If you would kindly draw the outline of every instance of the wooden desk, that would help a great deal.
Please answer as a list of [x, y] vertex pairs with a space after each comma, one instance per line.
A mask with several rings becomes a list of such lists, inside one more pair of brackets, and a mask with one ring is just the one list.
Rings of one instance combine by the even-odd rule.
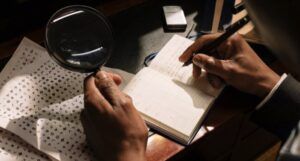
[[[214, 159], [222, 160], [222, 158], [218, 158], [219, 155], [224, 157], [231, 154], [223, 149], [231, 149], [225, 146], [235, 141], [233, 136], [237, 135], [238, 124], [242, 119], [244, 114], [256, 105], [257, 101], [256, 98], [239, 92], [231, 88], [229, 88], [219, 97], [207, 118], [204, 125], [208, 130], [201, 133], [199, 138], [194, 144], [187, 148], [174, 142], [163, 136], [156, 134], [150, 137], [148, 141], [147, 152], [148, 161], [179, 160], [186, 158], [186, 160], [210, 160]], [[118, 47], [116, 53], [108, 64], [109, 66], [123, 69], [133, 73], [138, 71], [142, 66], [143, 58], [150, 53], [158, 51], [169, 39], [174, 33], [164, 33], [161, 22], [156, 20], [159, 18], [162, 2], [152, 1], [140, 7], [134, 7], [124, 13], [115, 14], [118, 12], [110, 9], [110, 6], [102, 6], [102, 9], [109, 15], [116, 32], [116, 43]], [[253, 153], [245, 155], [254, 159], [259, 159], [260, 153], [264, 153], [270, 149], [272, 156], [267, 158], [271, 160], [274, 159], [275, 154], [278, 150], [279, 146], [279, 142], [276, 138], [269, 134], [264, 133], [261, 129], [250, 123], [245, 133], [254, 138], [260, 139], [266, 135], [270, 135], [271, 140], [267, 140], [264, 144], [260, 145], [260, 151], [253, 151]], [[194, 22], [196, 1], [189, 0], [190, 4], [186, 3], [181, 4], [185, 11], [189, 25], [185, 33], [177, 33], [184, 37]], [[0, 59], [7, 57], [15, 50], [21, 39], [21, 36], [0, 45]], [[44, 33], [44, 29], [42, 28], [24, 35], [37, 42], [42, 42]], [[116, 5], [112, 2], [116, 10], [122, 10], [128, 7], [120, 5], [126, 3], [120, 0], [120, 4]], [[130, 6], [144, 2], [143, 0], [138, 0], [136, 3], [132, 0]], [[219, 136], [225, 131], [229, 132], [225, 138]], [[223, 141], [229, 141], [229, 143], [221, 142]], [[221, 147], [218, 151], [216, 147]], [[220, 137], [221, 140], [215, 139]], [[203, 152], [207, 152], [205, 155]]]
[[[271, 161], [275, 160], [278, 151], [280, 147], [280, 142], [276, 137], [253, 124], [249, 121], [244, 121], [245, 114], [255, 106], [258, 100], [254, 97], [237, 91], [232, 88], [227, 88], [219, 98], [217, 99], [204, 124], [207, 129], [212, 129], [202, 133], [202, 135], [192, 145], [185, 147], [169, 140], [168, 139], [157, 134], [149, 138], [147, 150], [148, 161], [162, 161], [166, 160], [175, 161], [191, 161], [195, 160], [210, 161], [215, 161], [228, 160], [229, 155], [234, 160], [262, 160], [260, 159]], [[242, 141], [240, 143], [236, 143], [238, 134], [243, 137]], [[251, 144], [255, 141], [255, 145]]]

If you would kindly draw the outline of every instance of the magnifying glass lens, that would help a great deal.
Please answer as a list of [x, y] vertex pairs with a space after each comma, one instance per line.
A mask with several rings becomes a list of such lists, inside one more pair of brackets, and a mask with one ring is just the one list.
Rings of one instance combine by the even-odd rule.
[[50, 55], [57, 63], [66, 68], [74, 71], [83, 72], [92, 72], [96, 70], [104, 64], [108, 59], [112, 52], [113, 46], [113, 37], [110, 25], [103, 15], [97, 11], [91, 8], [84, 6], [69, 6], [58, 11], [52, 16], [47, 25], [46, 32], [46, 46]]

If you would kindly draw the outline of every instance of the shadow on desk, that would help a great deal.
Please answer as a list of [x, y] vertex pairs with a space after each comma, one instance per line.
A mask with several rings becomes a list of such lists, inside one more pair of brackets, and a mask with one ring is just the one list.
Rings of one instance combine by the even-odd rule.
[[[280, 147], [280, 143], [278, 140], [278, 138], [252, 123], [248, 121], [244, 124], [240, 132], [238, 132], [238, 124], [243, 120], [243, 116], [236, 116], [226, 123], [222, 125], [217, 129], [206, 135], [202, 138], [180, 152], [167, 161], [234, 161], [257, 161], [261, 160], [268, 161], [275, 161], [278, 152]], [[241, 136], [240, 140], [236, 140], [238, 134], [242, 135]]]
[[255, 160], [274, 161], [278, 152], [280, 147], [280, 142], [278, 138], [251, 122], [247, 120], [249, 111], [252, 111], [255, 106], [259, 101], [256, 97], [237, 91], [231, 87], [227, 87], [215, 103], [208, 115], [207, 119], [204, 124], [204, 126], [210, 126], [215, 128], [212, 131], [208, 132], [199, 139], [169, 159], [167, 161], [242, 161], [251, 161]]

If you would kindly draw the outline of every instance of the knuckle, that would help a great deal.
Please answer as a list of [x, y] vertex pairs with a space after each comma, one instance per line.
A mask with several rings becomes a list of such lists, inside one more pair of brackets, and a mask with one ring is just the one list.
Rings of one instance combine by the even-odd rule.
[[225, 43], [225, 47], [229, 48], [227, 47], [231, 47], [232, 43], [232, 40], [230, 39], [229, 41], [228, 39]]
[[132, 102], [132, 97], [126, 94], [124, 94], [127, 99]]
[[95, 75], [96, 78], [101, 78], [102, 77], [104, 72], [102, 71], [98, 71]]
[[104, 78], [105, 79], [107, 80], [105, 80], [99, 81], [97, 85], [99, 89], [100, 87], [101, 89], [107, 91], [111, 91], [109, 89], [113, 88], [114, 84], [114, 82], [108, 79]]
[[99, 71], [99, 73], [98, 71], [94, 77], [100, 82], [104, 82], [109, 81], [109, 77], [107, 76], [106, 72], [102, 71]]
[[236, 34], [236, 35], [232, 37], [233, 42], [234, 41], [238, 41], [242, 40], [242, 36], [241, 38], [240, 34]]
[[235, 72], [235, 68], [231, 65], [230, 64], [227, 68], [228, 73], [234, 73]]
[[106, 77], [102, 77], [98, 78], [98, 76], [95, 80], [96, 87], [100, 90], [108, 91], [113, 87], [114, 83], [113, 81]]
[[242, 41], [243, 40], [241, 36], [238, 34], [235, 35], [231, 37], [230, 36], [229, 42], [232, 44], [236, 44]]
[[230, 81], [237, 72], [237, 68], [233, 65], [231, 64], [227, 64], [229, 65], [226, 65], [225, 69], [224, 67], [225, 73], [226, 71], [225, 78], [223, 79], [227, 79], [225, 80]]
[[132, 105], [132, 101], [130, 99], [126, 98], [122, 99], [120, 99], [120, 106], [124, 108], [130, 107]]
[[236, 71], [236, 67], [234, 65], [230, 64], [226, 65], [226, 66], [225, 70], [229, 73], [235, 73]]
[[96, 106], [98, 103], [104, 101], [99, 97], [98, 97], [94, 94], [85, 94], [84, 97], [84, 101], [85, 105], [90, 106]]

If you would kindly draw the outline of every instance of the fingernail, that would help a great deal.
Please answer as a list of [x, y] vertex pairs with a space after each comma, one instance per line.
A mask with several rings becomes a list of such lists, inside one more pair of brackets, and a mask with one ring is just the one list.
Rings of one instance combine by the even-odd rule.
[[202, 62], [201, 62], [197, 59], [194, 58], [193, 61], [194, 64], [201, 68], [203, 68], [203, 66]]
[[181, 56], [178, 58], [180, 62], [183, 62], [183, 57]]
[[214, 59], [210, 57], [211, 58], [208, 58], [207, 62], [210, 64], [214, 65], [215, 64], [215, 60]]
[[101, 71], [97, 73], [95, 77], [97, 79], [106, 79], [108, 77], [106, 73], [107, 72]]

